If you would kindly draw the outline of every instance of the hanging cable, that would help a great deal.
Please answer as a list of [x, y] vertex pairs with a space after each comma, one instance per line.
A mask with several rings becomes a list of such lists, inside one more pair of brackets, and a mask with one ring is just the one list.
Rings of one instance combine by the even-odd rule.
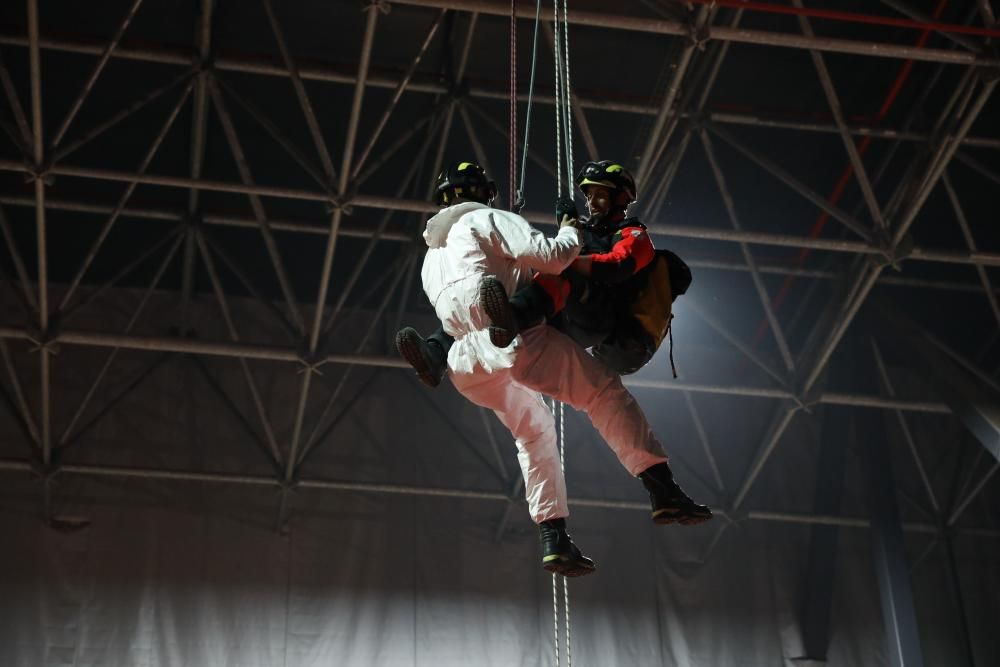
[[[571, 667], [572, 663], [571, 658], [570, 615], [569, 593], [567, 580], [564, 577], [563, 584], [563, 588], [564, 598], [563, 602], [566, 657], [566, 663], [567, 667]], [[565, 475], [565, 403], [559, 402], [559, 438], [560, 460], [561, 470]]]
[[561, 62], [560, 34], [559, 29], [559, 4], [558, 0], [554, 1], [554, 21], [553, 40], [555, 95], [556, 150], [557, 190], [557, 197], [562, 197], [563, 193], [562, 174], [562, 162], [563, 162], [561, 145], [562, 105]]
[[516, 59], [517, 41], [516, 8], [516, 0], [511, 0], [510, 29], [510, 61], [511, 65], [510, 76], [510, 122], [509, 145], [509, 175], [508, 204], [514, 212], [516, 197], [516, 178], [517, 125], [516, 121], [517, 107], [517, 63]]
[[559, 667], [561, 663], [560, 656], [560, 641], [559, 624], [558, 583], [559, 577], [554, 573], [552, 574], [553, 598], [554, 627], [555, 667]]
[[527, 165], [529, 150], [529, 144], [530, 128], [536, 69], [538, 35], [540, 22], [541, 0], [537, 0], [531, 62], [531, 67], [524, 130], [524, 140], [522, 152], [521, 175], [520, 185], [516, 193], [516, 197], [513, 209], [518, 214], [525, 204], [525, 188]]
[[[573, 179], [574, 173], [573, 160], [572, 126], [570, 121], [571, 103], [570, 68], [569, 62], [568, 7], [568, 0], [563, 0], [563, 46], [564, 50], [563, 61], [564, 68], [563, 85], [564, 100], [563, 105], [566, 152], [567, 183], [568, 195], [572, 197], [573, 191]], [[556, 24], [556, 31], [558, 31], [558, 24]]]
[[[563, 26], [560, 32], [560, 21], [559, 0], [554, 1], [553, 42], [555, 94], [557, 196], [561, 198], [564, 194], [562, 176], [562, 168], [564, 163], [566, 168], [566, 194], [571, 197], [574, 190], [573, 184], [572, 129], [570, 113], [570, 85], [568, 23], [568, 0], [563, 0], [562, 20]], [[569, 592], [567, 580], [563, 577], [563, 611], [566, 647], [566, 667], [571, 667]], [[560, 655], [558, 577], [553, 574], [553, 611], [555, 631], [555, 649], [556, 667], [560, 666]], [[565, 404], [559, 401], [558, 406], [559, 415], [558, 438], [561, 472], [565, 475]], [[556, 401], [553, 401], [553, 412], [555, 412]]]

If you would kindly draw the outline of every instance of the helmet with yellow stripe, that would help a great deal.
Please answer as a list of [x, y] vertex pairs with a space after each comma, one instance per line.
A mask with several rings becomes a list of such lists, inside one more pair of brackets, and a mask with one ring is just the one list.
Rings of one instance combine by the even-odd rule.
[[497, 195], [497, 187], [494, 181], [489, 179], [484, 169], [478, 163], [467, 161], [457, 161], [449, 164], [440, 174], [437, 178], [435, 188], [435, 201], [440, 207], [449, 206], [460, 200], [475, 201], [485, 204], [490, 204]]
[[575, 183], [585, 193], [587, 186], [599, 186], [608, 188], [615, 193], [624, 193], [628, 200], [626, 204], [636, 201], [637, 195], [636, 183], [631, 173], [620, 164], [609, 160], [605, 160], [597, 162], [589, 162], [584, 165], [577, 175]]

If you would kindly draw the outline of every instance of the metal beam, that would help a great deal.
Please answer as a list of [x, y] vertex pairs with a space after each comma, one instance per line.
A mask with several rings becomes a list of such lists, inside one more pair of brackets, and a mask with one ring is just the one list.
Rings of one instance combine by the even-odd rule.
[[[265, 208], [259, 196], [251, 193], [249, 199], [255, 217], [258, 223], [263, 241], [271, 262], [292, 321], [300, 333], [305, 333], [305, 321], [299, 309], [298, 301], [284, 262], [270, 228]], [[221, 124], [242, 182], [246, 185], [253, 186], [254, 182], [250, 167], [230, 114], [214, 78], [208, 80], [208, 90]]]
[[[830, 640], [830, 621], [838, 558], [839, 526], [814, 525], [811, 530], [804, 586], [805, 591], [800, 616], [803, 656], [794, 658], [795, 663], [806, 659], [825, 663]], [[848, 448], [844, 443], [851, 442], [849, 423], [843, 410], [825, 408], [823, 413], [812, 510], [819, 515], [839, 513], [843, 496]]]
[[[379, 10], [377, 3], [373, 3], [368, 6], [357, 77], [350, 111], [337, 187], [339, 196], [345, 196], [347, 192], [365, 85], [369, 67], [377, 18]], [[342, 206], [337, 206], [332, 214], [318, 289], [318, 293], [312, 325], [307, 340], [309, 357], [315, 356], [318, 347], [338, 234], [343, 212]], [[313, 372], [312, 368], [307, 367], [301, 381], [288, 457], [285, 462], [285, 483], [291, 481], [298, 462], [298, 453]], [[279, 524], [283, 523], [285, 506], [284, 501], [279, 511]]]
[[[0, 230], [2, 234], [15, 269], [25, 301], [30, 308], [37, 311], [39, 306], [21, 254], [16, 244], [12, 231], [2, 207], [0, 207]], [[36, 203], [33, 197], [23, 199], [24, 205], [34, 208]]]
[[[112, 348], [104, 362], [59, 439], [58, 447], [64, 446], [70, 441], [70, 437], [77, 423], [82, 417], [94, 395], [107, 374], [118, 353], [121, 348]], [[143, 295], [126, 325], [123, 332], [126, 335], [130, 333], [140, 317], [154, 291], [156, 290], [163, 276], [178, 250], [184, 238], [178, 235], [160, 263]]]
[[9, 350], [5, 340], [0, 340], [0, 352], [16, 401], [17, 411], [34, 446], [41, 449], [41, 440], [37, 426], [25, 396], [15, 367], [11, 358]]
[[53, 147], [58, 146], [76, 115], [102, 72], [112, 53], [119, 43], [125, 31], [138, 10], [143, 0], [134, 0], [132, 5], [119, 25], [117, 29], [82, 88], [79, 94], [70, 107], [64, 119], [60, 124], [51, 141]]
[[396, 107], [403, 93], [406, 89], [442, 22], [448, 10], [442, 10], [435, 20], [428, 32], [417, 54], [412, 61], [409, 68], [394, 91], [390, 101], [375, 127], [367, 143], [358, 156], [354, 163], [350, 177], [351, 182], [356, 179], [375, 144], [378, 140], [385, 126]]
[[[792, 354], [776, 316], [766, 287], [757, 269], [751, 252], [745, 243], [741, 243], [740, 247], [746, 264], [750, 270], [751, 277], [763, 311], [788, 372], [793, 374], [795, 367]], [[712, 143], [706, 132], [702, 130], [699, 134], [707, 159], [713, 173], [717, 187], [723, 200], [731, 225], [737, 232], [741, 231], [741, 226], [734, 202], [723, 173], [716, 158]]]
[[867, 435], [863, 449], [867, 452], [868, 501], [873, 530], [873, 544], [875, 565], [881, 601], [883, 621], [886, 634], [886, 648], [889, 664], [895, 667], [920, 667], [924, 664], [908, 566], [906, 562], [901, 523], [896, 501], [891, 458], [880, 419], [868, 417], [857, 430]]
[[[977, 247], [963, 208], [953, 187], [946, 171], [942, 176], [942, 182], [955, 215], [956, 219], [970, 252], [977, 252]], [[1000, 304], [997, 299], [990, 279], [984, 267], [976, 267], [978, 276], [983, 286], [990, 308], [1000, 328]]]
[[[280, 490], [281, 482], [273, 477], [226, 473], [94, 465], [64, 464], [59, 469], [59, 474], [124, 479], [149, 479], [163, 481], [196, 482], [252, 486]], [[496, 501], [506, 503], [510, 500], [508, 494], [500, 491], [485, 491], [319, 479], [301, 479], [296, 484], [296, 488], [387, 495]], [[774, 511], [749, 510], [745, 515], [745, 519], [803, 525], [835, 525], [854, 528], [869, 528], [872, 521], [859, 517], [828, 516]], [[582, 498], [569, 498], [571, 506], [641, 511], [649, 513], [648, 503], [643, 502]], [[23, 473], [33, 471], [28, 461], [5, 459], [0, 461], [0, 471]], [[913, 522], [902, 523], [903, 531], [932, 535], [938, 529], [932, 524]], [[1000, 538], [1000, 530], [986, 529], [960, 529], [957, 534], [993, 539]], [[721, 513], [722, 509], [712, 508]]]
[[332, 193], [332, 184], [292, 141], [286, 137], [283, 131], [268, 118], [265, 112], [237, 92], [234, 87], [223, 79], [215, 72], [213, 76], [213, 81], [227, 96], [233, 100], [271, 136], [299, 165], [316, 183], [321, 188]]
[[[300, 348], [238, 342], [211, 341], [193, 338], [127, 335], [87, 331], [61, 330], [50, 342], [93, 347], [120, 347], [126, 349], [170, 352], [304, 364]], [[627, 378], [625, 382], [626, 386], [723, 395], [793, 400], [795, 395], [786, 390], [755, 387]], [[816, 402], [820, 404], [893, 409], [948, 415], [950, 409], [942, 402], [895, 399], [868, 395], [825, 392], [818, 395]], [[373, 355], [347, 354], [325, 354], [314, 360], [314, 367], [330, 364], [355, 365], [411, 369], [405, 361], [394, 356], [388, 357]], [[0, 339], [30, 340], [31, 334], [20, 328], [0, 325]]]
[[51, 418], [51, 350], [44, 340], [49, 336], [49, 314], [48, 261], [45, 202], [45, 182], [41, 174], [45, 157], [41, 87], [41, 73], [38, 16], [38, 0], [28, 0], [27, 8], [30, 51], [29, 55], [32, 110], [32, 156], [33, 160], [36, 224], [39, 332], [43, 342], [39, 347], [40, 404], [40, 425], [41, 463], [46, 475], [43, 481], [43, 519], [47, 524], [51, 519], [51, 481], [48, 473], [52, 463]]
[[705, 127], [724, 142], [755, 163], [791, 189], [840, 222], [846, 227], [865, 240], [870, 242], [873, 237], [865, 225], [846, 212], [831, 203], [824, 197], [798, 180], [795, 176], [772, 160], [754, 151], [737, 139], [729, 132], [707, 123]]
[[[193, 101], [189, 156], [189, 174], [192, 179], [200, 178], [204, 163], [209, 105], [208, 79], [211, 73], [210, 65], [213, 61], [211, 45], [213, 18], [215, 0], [202, 0], [195, 33], [196, 39], [196, 52], [185, 54], [185, 60], [192, 65], [192, 70], [196, 78], [195, 96]], [[189, 307], [194, 288], [196, 265], [196, 247], [193, 233], [189, 228], [185, 233], [185, 241], [182, 268], [181, 291], [178, 316], [179, 328], [184, 333], [188, 327]], [[187, 220], [196, 220], [200, 212], [200, 191], [192, 189], [188, 193]]]
[[94, 139], [123, 121], [132, 116], [172, 90], [176, 87], [189, 81], [196, 72], [192, 70], [188, 70], [170, 80], [165, 84], [149, 92], [120, 110], [103, 122], [88, 130], [76, 140], [57, 149], [53, 149], [50, 162], [58, 163]]
[[[138, 183], [130, 183], [125, 189], [114, 208], [97, 235], [80, 266], [74, 275], [64, 293], [58, 308], [61, 312], [68, 305], [107, 237], [137, 187]], [[191, 93], [194, 83], [190, 82], [174, 105], [137, 168], [138, 174], [144, 174], [158, 151]]]
[[[934, 514], [939, 514], [941, 509], [917, 448], [916, 443], [906, 418], [902, 411], [895, 411], [897, 420], [906, 443], [916, 465]], [[871, 345], [883, 393], [884, 392], [891, 397], [896, 397], [896, 392], [887, 370], [878, 344], [872, 338]]]
[[1000, 390], [992, 383], [988, 383], [969, 373], [930, 342], [924, 334], [920, 333], [915, 324], [906, 320], [898, 313], [884, 304], [880, 304], [879, 312], [883, 316], [882, 321], [888, 323], [896, 334], [897, 344], [902, 344], [920, 357], [925, 368], [932, 373], [936, 384], [943, 389], [942, 396], [966, 428], [995, 459], [1000, 463]]
[[284, 63], [292, 82], [295, 93], [301, 107], [311, 136], [320, 159], [328, 183], [332, 184], [336, 176], [336, 172], [318, 121], [299, 73], [298, 69], [285, 40], [279, 23], [274, 11], [270, 0], [261, 0]]
[[[924, 48], [889, 43], [817, 37], [812, 38], [793, 34], [745, 29], [731, 29], [724, 27], [713, 27], [707, 38], [743, 43], [877, 57], [991, 67], [1000, 66], [1000, 59], [962, 51]], [[612, 13], [575, 10], [569, 14], [569, 23], [605, 29], [615, 29], [657, 35], [687, 35], [691, 29], [685, 23]], [[498, 16], [510, 16], [510, 7], [500, 2], [488, 0], [395, 0], [397, 4], [480, 13]], [[516, 9], [518, 18], [534, 18], [534, 9], [524, 5]]]
[[[791, 121], [786, 118], [767, 118], [757, 114], [715, 111], [708, 114], [708, 121], [720, 124], [738, 124], [813, 132], [830, 133], [840, 132], [834, 124], [811, 121]], [[177, 65], [191, 65], [191, 58], [187, 51], [161, 45], [156, 47], [134, 48], [118, 48], [112, 56], [135, 61]], [[595, 91], [591, 93], [575, 96], [574, 103], [583, 108], [623, 113], [655, 116], [662, 105], [630, 103], [609, 99], [605, 93]], [[285, 68], [266, 62], [263, 58], [248, 59], [220, 56], [213, 61], [213, 70], [236, 72], [281, 78], [290, 76]], [[299, 69], [302, 79], [345, 85], [355, 85], [356, 77], [333, 65], [313, 65]], [[100, 55], [103, 46], [85, 40], [64, 38], [43, 38], [39, 39], [43, 49], [86, 55]], [[852, 135], [924, 143], [930, 137], [919, 132], [903, 131], [853, 124], [849, 129]], [[423, 94], [444, 95], [449, 93], [449, 87], [426, 77], [409, 85], [407, 90]], [[473, 85], [467, 91], [468, 97], [482, 99], [509, 100], [509, 91], [487, 88]], [[399, 79], [390, 74], [380, 74], [373, 71], [365, 84], [373, 87], [395, 89], [399, 84]], [[1000, 140], [992, 137], [965, 137], [962, 144], [1000, 150]], [[0, 34], [0, 45], [27, 47], [29, 41], [21, 35]], [[555, 102], [554, 96], [536, 93], [534, 103], [552, 106]], [[681, 118], [692, 118], [692, 112], [681, 113]], [[518, 95], [519, 102], [526, 102], [527, 95]], [[733, 24], [730, 29], [738, 29]]]
[[0, 53], [0, 83], [13, 113], [20, 135], [20, 140], [24, 147], [30, 146], [33, 142], [32, 134], [26, 117], [8, 70]]
[[[822, 54], [815, 50], [809, 50], [812, 59], [831, 112], [849, 158], [854, 175], [862, 192], [864, 202], [875, 225], [883, 231], [887, 229], [887, 224], [881, 213], [881, 210], [860, 154], [849, 132], [839, 98]], [[798, 18], [803, 34], [811, 38], [815, 36], [809, 19], [801, 14]], [[802, 9], [802, 0], [793, 0], [793, 6]]]
[[[686, 40], [660, 108], [645, 144], [640, 158], [636, 175], [639, 183], [645, 183], [649, 172], [655, 160], [655, 152], [660, 143], [664, 128], [672, 111], [676, 115], [674, 105], [689, 67], [692, 61], [696, 47], [694, 32], [709, 29], [710, 19], [709, 7], [701, 6], [689, 29], [690, 33], [686, 36]], [[669, 139], [669, 135], [665, 138], [664, 143]]]
[[[710, 65], [701, 91], [698, 95], [691, 111], [675, 114], [672, 123], [652, 160], [652, 167], [656, 165], [667, 148], [670, 139], [682, 117], [699, 118], [704, 115], [709, 96], [713, 90], [722, 66], [730, 50], [730, 42], [721, 42], [717, 49], [713, 60]], [[694, 133], [696, 124], [691, 122], [664, 171], [664, 175], [656, 187], [650, 200], [651, 205], [647, 209], [650, 219], [658, 219], [665, 201]], [[737, 9], [731, 16], [729, 27], [734, 28], [738, 26], [743, 16], [743, 9]], [[681, 101], [682, 106], [688, 106], [687, 99], [694, 97], [693, 92], [689, 92], [685, 100]]]
[[[156, 185], [189, 189], [247, 194], [330, 203], [329, 195], [323, 192], [286, 187], [255, 185], [163, 175], [141, 174], [88, 167], [54, 165], [46, 172], [53, 175]], [[649, 225], [650, 233], [693, 238], [728, 241], [874, 255], [883, 255], [885, 250], [862, 242], [802, 237], [790, 235], [679, 225], [655, 225]], [[910, 251], [906, 259], [932, 262], [990, 266], [1000, 266], [1000, 253], [941, 250], [916, 247]], [[437, 212], [437, 207], [430, 201], [361, 194], [351, 196], [349, 203], [356, 207], [403, 211], [426, 214]], [[0, 159], [0, 171], [29, 173], [31, 168], [17, 161]], [[553, 225], [551, 213], [528, 211], [521, 214], [531, 222], [546, 225]]]
[[[280, 451], [272, 425], [256, 382], [245, 358], [239, 358], [240, 366], [263, 430], [265, 435], [271, 458], [270, 463], [280, 468], [282, 460]], [[220, 308], [226, 328], [232, 341], [237, 344], [240, 339], [217, 274], [211, 254], [200, 231], [196, 229], [194, 233], [196, 243]]]

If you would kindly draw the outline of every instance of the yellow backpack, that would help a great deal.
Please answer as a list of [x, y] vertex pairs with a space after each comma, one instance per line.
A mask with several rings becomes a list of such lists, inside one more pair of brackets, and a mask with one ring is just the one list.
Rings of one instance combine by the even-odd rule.
[[686, 292], [692, 280], [690, 269], [679, 256], [669, 250], [657, 249], [654, 260], [639, 272], [640, 286], [630, 308], [633, 315], [655, 342], [657, 350], [669, 331], [672, 314], [672, 303], [677, 297]]

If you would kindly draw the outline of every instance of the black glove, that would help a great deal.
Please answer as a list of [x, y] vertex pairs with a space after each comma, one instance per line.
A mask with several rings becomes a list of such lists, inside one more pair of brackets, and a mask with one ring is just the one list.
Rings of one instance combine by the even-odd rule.
[[565, 196], [557, 199], [556, 206], [556, 218], [557, 224], [561, 224], [564, 216], [568, 216], [570, 218], [579, 218], [575, 203], [574, 198]]

